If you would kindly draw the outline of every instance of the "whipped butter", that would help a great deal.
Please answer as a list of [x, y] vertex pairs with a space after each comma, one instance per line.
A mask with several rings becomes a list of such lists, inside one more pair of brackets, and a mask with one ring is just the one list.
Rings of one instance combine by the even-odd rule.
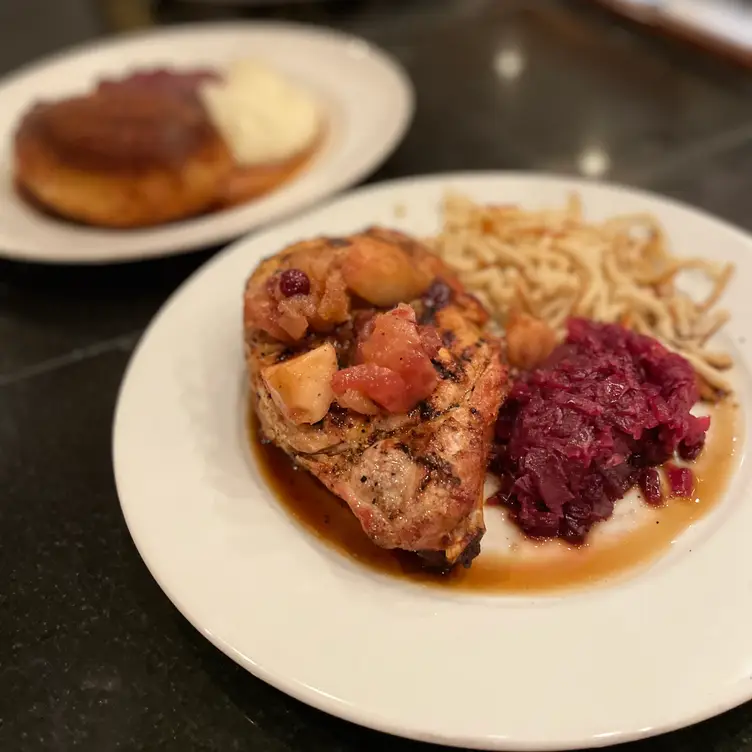
[[244, 166], [283, 161], [309, 148], [320, 132], [321, 116], [317, 102], [309, 93], [280, 74], [257, 61], [240, 59], [229, 67], [222, 80], [205, 82], [200, 88], [200, 96], [214, 124], [228, 145], [236, 161]]

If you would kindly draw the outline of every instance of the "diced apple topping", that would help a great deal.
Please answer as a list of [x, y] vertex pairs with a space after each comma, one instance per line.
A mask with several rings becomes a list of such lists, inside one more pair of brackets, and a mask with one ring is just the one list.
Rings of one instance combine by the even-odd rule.
[[246, 328], [258, 329], [278, 340], [291, 343], [300, 341], [311, 331], [324, 333], [349, 320], [350, 313], [350, 297], [339, 266], [346, 250], [324, 237], [308, 241], [304, 241], [289, 248], [280, 262], [268, 260], [246, 289], [244, 303], [244, 321]]
[[390, 307], [398, 303], [415, 299], [428, 287], [432, 279], [425, 269], [419, 268], [406, 252], [396, 245], [384, 242], [368, 236], [360, 236], [353, 243], [343, 261], [342, 274], [349, 289], [368, 302], [379, 307]]
[[332, 386], [339, 402], [341, 396], [355, 390], [392, 413], [408, 412], [422, 400], [431, 395], [439, 380], [430, 358], [436, 353], [438, 338], [427, 328], [418, 328], [414, 311], [409, 305], [401, 305], [385, 314], [376, 314], [364, 331], [364, 340], [358, 345], [357, 364], [337, 372], [332, 378]]
[[338, 403], [341, 407], [352, 410], [363, 415], [374, 415], [379, 413], [379, 407], [361, 392], [355, 389], [347, 389], [336, 397]]
[[510, 364], [515, 367], [527, 370], [542, 365], [557, 345], [557, 338], [555, 333], [547, 323], [524, 313], [514, 312], [507, 323], [506, 332], [507, 356]]
[[288, 420], [296, 424], [312, 424], [324, 419], [335, 397], [331, 386], [332, 378], [338, 369], [336, 351], [332, 343], [325, 343], [315, 349], [283, 362], [269, 366], [263, 370], [262, 377], [276, 405]]

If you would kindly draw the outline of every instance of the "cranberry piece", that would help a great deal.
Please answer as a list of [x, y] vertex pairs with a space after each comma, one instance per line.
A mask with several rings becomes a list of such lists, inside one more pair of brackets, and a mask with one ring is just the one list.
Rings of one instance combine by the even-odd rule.
[[645, 468], [640, 472], [638, 481], [645, 500], [649, 504], [657, 506], [661, 504], [663, 500], [663, 495], [661, 481], [658, 471], [654, 468]]
[[691, 443], [683, 440], [679, 445], [678, 450], [679, 456], [686, 461], [694, 461], [701, 453], [705, 444], [705, 436], [703, 435], [700, 439]]
[[691, 498], [694, 492], [694, 477], [692, 472], [689, 468], [681, 467], [669, 464], [665, 468], [672, 496], [687, 498]]
[[284, 271], [280, 276], [279, 285], [281, 293], [286, 297], [291, 297], [297, 295], [307, 295], [310, 291], [310, 281], [307, 275], [299, 269], [292, 268]]
[[423, 298], [425, 304], [429, 309], [438, 310], [447, 306], [452, 301], [452, 291], [448, 284], [440, 278], [436, 278], [425, 292]]

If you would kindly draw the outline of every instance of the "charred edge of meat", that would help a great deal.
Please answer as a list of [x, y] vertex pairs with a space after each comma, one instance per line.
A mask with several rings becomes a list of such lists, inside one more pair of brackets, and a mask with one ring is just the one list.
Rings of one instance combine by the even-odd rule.
[[447, 560], [445, 551], [422, 551], [416, 552], [423, 567], [427, 570], [432, 571], [438, 574], [449, 574], [456, 566], [461, 566], [466, 569], [470, 567], [474, 559], [480, 554], [481, 548], [481, 542], [486, 530], [479, 530], [476, 534], [470, 541], [456, 561], [452, 563]]
[[[264, 332], [257, 330], [246, 333], [245, 340], [246, 347], [251, 348], [257, 348], [262, 350], [279, 347], [280, 342]], [[290, 350], [290, 354], [286, 356], [290, 358], [294, 351], [294, 347], [286, 348], [283, 350]]]
[[459, 357], [460, 362], [470, 362], [473, 358], [477, 350], [477, 348], [473, 346], [469, 346], [464, 348]]
[[[405, 428], [400, 426], [391, 430], [372, 430], [371, 424], [374, 420], [374, 416], [357, 415], [356, 419], [359, 425], [359, 430], [361, 434], [369, 433], [364, 443], [370, 446], [381, 441], [389, 439], [397, 435], [404, 435]], [[346, 427], [353, 418], [353, 413], [349, 410], [341, 407], [338, 403], [334, 402], [330, 408], [328, 415], [331, 422], [335, 427], [340, 428]], [[441, 410], [432, 407], [429, 403], [424, 402], [413, 410], [418, 412], [422, 409], [430, 411], [431, 417], [426, 420], [435, 420], [447, 415], [460, 407], [462, 403], [456, 402]], [[330, 456], [350, 453], [350, 442], [340, 442], [307, 456]], [[395, 447], [412, 458], [413, 454], [408, 445], [400, 441]], [[473, 414], [479, 414], [476, 409], [472, 407]], [[322, 425], [322, 422], [313, 425], [317, 427]], [[323, 421], [325, 425], [326, 417]], [[306, 454], [302, 452], [298, 454]]]
[[337, 326], [325, 335], [319, 332], [311, 331], [299, 342], [285, 347], [276, 356], [276, 361], [281, 362], [314, 349], [324, 342], [329, 342], [335, 347], [339, 368], [345, 368], [352, 365], [357, 344], [357, 337], [355, 336], [354, 325], [352, 320]]
[[441, 380], [448, 380], [458, 384], [464, 376], [464, 372], [458, 364], [455, 364], [456, 368], [452, 369], [437, 359], [433, 358], [431, 362], [438, 374]]
[[351, 364], [356, 346], [352, 322], [347, 322], [336, 327], [331, 333], [329, 340], [335, 348], [339, 368], [346, 368]]
[[[426, 422], [430, 422], [447, 415], [461, 406], [461, 402], [454, 402], [443, 409], [436, 408], [431, 402], [430, 398], [419, 403], [408, 415], [412, 417], [417, 413], [421, 420]], [[395, 434], [404, 432], [404, 428], [400, 427], [392, 431], [383, 431], [379, 434], [381, 438], [386, 438]]]
[[428, 486], [432, 482], [438, 482], [446, 485], [457, 486], [461, 485], [461, 481], [452, 471], [452, 466], [446, 461], [435, 455], [430, 454], [414, 457], [415, 462], [424, 467], [426, 471], [421, 480], [418, 487], [418, 493], [422, 493]]
[[276, 362], [282, 362], [287, 360], [293, 357], [298, 354], [298, 350], [294, 348], [290, 347], [286, 347], [276, 355]]
[[[290, 359], [309, 351], [319, 345], [322, 340], [321, 335], [311, 331], [301, 342], [286, 346], [277, 353], [274, 357], [276, 362], [282, 362]], [[264, 339], [260, 341], [265, 343], [270, 341], [265, 334]], [[337, 341], [332, 343], [337, 347]]]
[[412, 457], [412, 453], [409, 446], [403, 442], [396, 443], [396, 449], [401, 451], [409, 457]]
[[416, 310], [417, 320], [420, 325], [435, 325], [436, 323], [435, 310], [428, 307], [420, 300], [412, 307]]
[[426, 421], [430, 421], [437, 417], [440, 413], [427, 401], [423, 399], [418, 405], [419, 414], [422, 420]]
[[369, 312], [373, 315], [379, 311], [374, 306], [374, 305], [358, 295], [354, 291], [349, 291], [350, 299], [350, 308], [354, 316], [362, 312]]
[[452, 473], [452, 466], [449, 462], [434, 454], [427, 454], [415, 457], [415, 461], [422, 465], [428, 469], [430, 473], [438, 474], [444, 479], [456, 485], [461, 481]]
[[344, 427], [347, 423], [349, 415], [349, 411], [345, 408], [341, 407], [338, 403], [334, 402], [331, 406], [328, 414], [331, 420], [332, 424], [338, 428]]
[[446, 330], [441, 334], [441, 338], [443, 343], [446, 348], [451, 348], [456, 340], [456, 334], [450, 330]]

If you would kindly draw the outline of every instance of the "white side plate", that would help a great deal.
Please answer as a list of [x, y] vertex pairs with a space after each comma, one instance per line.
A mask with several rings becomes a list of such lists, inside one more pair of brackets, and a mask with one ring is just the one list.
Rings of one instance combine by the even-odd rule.
[[[359, 181], [383, 162], [400, 141], [413, 115], [412, 85], [401, 67], [389, 56], [360, 39], [326, 29], [288, 24], [235, 22], [231, 24], [191, 25], [130, 35], [69, 52], [19, 72], [0, 83], [0, 255], [25, 260], [61, 263], [106, 263], [179, 253], [226, 241], [311, 204]], [[33, 102], [88, 92], [101, 77], [122, 77], [134, 69], [163, 66], [185, 69], [206, 66], [221, 70], [234, 59], [245, 57], [260, 59], [312, 90], [324, 105], [328, 129], [325, 143], [309, 165], [274, 192], [236, 208], [144, 230], [106, 230], [86, 227], [48, 217], [27, 205], [17, 194], [12, 184], [12, 137], [21, 116]]]

